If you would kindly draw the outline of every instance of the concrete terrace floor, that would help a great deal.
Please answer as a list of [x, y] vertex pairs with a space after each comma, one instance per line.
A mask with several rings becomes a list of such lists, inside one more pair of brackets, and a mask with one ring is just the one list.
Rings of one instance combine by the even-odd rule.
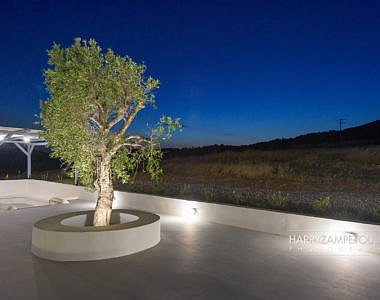
[[83, 262], [53, 262], [34, 257], [30, 251], [32, 225], [39, 219], [60, 213], [77, 210], [84, 210], [92, 207], [89, 203], [78, 201], [74, 204], [40, 207], [0, 212], [0, 245], [1, 249], [0, 262], [0, 299], [146, 299], [380, 299], [380, 255], [366, 254], [352, 256], [307, 254], [302, 255], [289, 251], [288, 238], [227, 226], [203, 222], [187, 222], [178, 217], [162, 216], [162, 240], [156, 247], [130, 256], [101, 261]]

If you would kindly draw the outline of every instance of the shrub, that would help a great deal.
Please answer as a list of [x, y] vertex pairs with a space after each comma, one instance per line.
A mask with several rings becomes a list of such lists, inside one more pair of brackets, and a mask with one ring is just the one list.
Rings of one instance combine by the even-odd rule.
[[213, 202], [215, 199], [215, 191], [213, 187], [205, 187], [203, 190], [203, 195], [206, 201]]
[[247, 195], [240, 192], [235, 192], [237, 191], [233, 190], [231, 196], [232, 199], [234, 204], [240, 205], [244, 205], [248, 203]]
[[159, 182], [155, 182], [152, 187], [152, 194], [159, 195], [163, 195], [165, 192], [165, 187]]
[[280, 192], [273, 193], [270, 197], [268, 202], [269, 202], [270, 207], [276, 209], [280, 209], [282, 210], [287, 208], [288, 204], [288, 200], [289, 196], [287, 193], [283, 193], [279, 191]]
[[378, 221], [380, 221], [380, 202], [378, 202], [374, 207], [372, 211], [374, 218]]
[[325, 213], [330, 210], [332, 206], [331, 204], [331, 200], [329, 196], [327, 196], [327, 197], [319, 199], [315, 201], [314, 202], [312, 206], [314, 212], [321, 214], [321, 213]]
[[48, 181], [49, 173], [47, 172], [45, 174], [41, 174], [41, 176], [40, 174], [41, 180]]
[[355, 215], [350, 211], [346, 209], [344, 209], [340, 211], [334, 211], [332, 212], [332, 216], [338, 219], [342, 220], [346, 220], [353, 221], [351, 220], [355, 219]]
[[179, 194], [181, 197], [185, 197], [189, 196], [191, 192], [191, 188], [190, 184], [183, 184], [179, 192]]

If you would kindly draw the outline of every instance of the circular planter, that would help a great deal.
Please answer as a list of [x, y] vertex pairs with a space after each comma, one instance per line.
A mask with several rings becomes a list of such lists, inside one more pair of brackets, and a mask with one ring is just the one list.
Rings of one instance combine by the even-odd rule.
[[97, 227], [91, 226], [93, 218], [94, 211], [83, 211], [63, 214], [47, 218], [39, 221], [34, 224], [32, 235], [32, 245], [31, 249], [32, 253], [39, 257], [56, 261], [78, 261], [97, 260], [118, 257], [135, 253], [152, 247], [159, 243], [160, 239], [160, 217], [151, 213], [133, 210], [121, 209], [112, 211], [110, 226], [101, 226]]

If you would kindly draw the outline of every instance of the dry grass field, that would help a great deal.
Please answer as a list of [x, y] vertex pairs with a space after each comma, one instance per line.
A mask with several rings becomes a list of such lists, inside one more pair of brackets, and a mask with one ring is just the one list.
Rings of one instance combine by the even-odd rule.
[[248, 187], [277, 189], [289, 191], [365, 191], [380, 192], [380, 148], [376, 147], [369, 148], [297, 150], [277, 151], [260, 151], [228, 152], [216, 153], [199, 156], [179, 157], [162, 161], [163, 172], [163, 181], [170, 181], [186, 183], [197, 183], [223, 185], [237, 187]]
[[214, 153], [202, 155], [170, 158], [162, 161], [163, 175], [160, 183], [152, 183], [143, 175], [138, 176], [133, 184], [124, 185], [117, 188], [129, 191], [155, 194], [189, 199], [279, 210], [350, 220], [380, 222], [380, 147], [361, 148], [319, 149], [272, 151], [252, 151], [254, 150]]

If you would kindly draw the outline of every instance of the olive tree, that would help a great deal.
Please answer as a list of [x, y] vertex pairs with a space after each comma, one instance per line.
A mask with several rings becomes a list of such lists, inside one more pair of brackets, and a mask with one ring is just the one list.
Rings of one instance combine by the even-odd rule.
[[129, 57], [118, 56], [110, 49], [104, 52], [92, 38], [88, 41], [77, 38], [71, 47], [63, 48], [56, 43], [48, 52], [48, 62], [49, 68], [44, 71], [45, 84], [49, 95], [47, 99], [41, 102], [41, 111], [40, 118], [43, 129], [42, 133], [52, 151], [52, 156], [62, 161], [71, 175], [77, 172], [84, 186], [96, 189], [98, 196], [93, 222], [94, 226], [104, 226], [109, 225], [111, 215], [113, 198], [113, 179], [127, 183], [139, 169], [148, 173], [152, 179], [157, 179], [162, 171], [159, 165], [162, 154], [159, 144], [159, 138], [169, 138], [174, 130], [181, 127], [179, 120], [164, 116], [150, 129], [147, 136], [129, 132], [130, 126], [138, 113], [148, 105], [154, 105], [155, 97], [153, 93], [159, 86], [158, 80], [145, 76], [146, 66], [135, 62]]

